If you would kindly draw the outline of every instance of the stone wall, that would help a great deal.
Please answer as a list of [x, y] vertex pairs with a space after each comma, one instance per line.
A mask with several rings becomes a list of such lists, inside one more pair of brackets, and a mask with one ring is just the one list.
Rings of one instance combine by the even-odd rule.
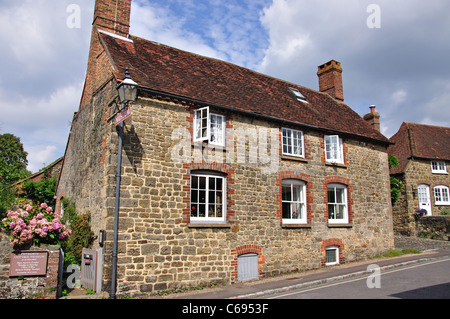
[[418, 221], [418, 228], [417, 233], [419, 236], [434, 239], [446, 240], [450, 240], [450, 216], [429, 216], [425, 217], [421, 217]]
[[31, 247], [26, 250], [41, 251], [48, 251], [47, 272], [45, 276], [21, 277], [9, 277], [11, 255], [14, 251], [10, 244], [9, 236], [2, 232], [0, 232], [0, 299], [18, 299], [43, 298], [56, 299], [58, 280], [58, 270], [60, 253], [59, 252], [59, 246]]
[[429, 186], [430, 190], [430, 196], [432, 216], [439, 216], [441, 211], [449, 206], [436, 205], [433, 190], [435, 186], [441, 185], [450, 186], [450, 175], [446, 174], [433, 174], [431, 171], [431, 167], [430, 160], [418, 159], [410, 159], [406, 167], [405, 172], [400, 178], [400, 179], [404, 185], [400, 193], [399, 201], [395, 205], [393, 208], [394, 222], [394, 231], [399, 234], [406, 235], [411, 235], [415, 236], [417, 233], [417, 224], [414, 215], [419, 204], [417, 189], [419, 184], [425, 184]]
[[[210, 156], [223, 155], [223, 161], [209, 164], [196, 158], [191, 139], [186, 139], [191, 151], [189, 163], [176, 163], [172, 157], [172, 151], [184, 139], [171, 135], [178, 129], [192, 129], [192, 110], [183, 104], [143, 97], [132, 107], [132, 118], [127, 120], [125, 126], [119, 231], [118, 294], [147, 294], [160, 290], [222, 282], [236, 282], [237, 258], [240, 253], [258, 252], [260, 277], [296, 270], [315, 269], [323, 265], [326, 243], [339, 243], [341, 262], [370, 258], [393, 247], [393, 238], [386, 148], [351, 139], [344, 139], [345, 165], [332, 165], [324, 163], [323, 132], [306, 131], [307, 159], [297, 160], [280, 156], [280, 148], [276, 149], [278, 170], [269, 174], [262, 174], [261, 163], [240, 163], [225, 160], [231, 150], [209, 150], [205, 143], [200, 149]], [[190, 169], [214, 169], [227, 174], [227, 223], [223, 225], [196, 225], [187, 221], [185, 212], [189, 210]], [[107, 230], [107, 241], [105, 247], [105, 287], [109, 287], [111, 275], [110, 253], [112, 249], [114, 201], [116, 131], [105, 131], [111, 134], [102, 138], [110, 143], [111, 152], [104, 163], [105, 183], [99, 194], [106, 194], [105, 209], [92, 210], [94, 228]], [[289, 227], [281, 224], [279, 215], [281, 190], [280, 180], [287, 176], [295, 176], [308, 182], [309, 195], [308, 200], [310, 224], [300, 227]], [[327, 223], [326, 182], [343, 182], [348, 184], [352, 220], [349, 225], [332, 226]], [[229, 113], [223, 113], [227, 118], [227, 128], [248, 130], [262, 128], [280, 128], [275, 124]], [[246, 151], [251, 152], [251, 142], [246, 144]], [[87, 198], [80, 198], [79, 202], [85, 202]]]
[[[161, 290], [237, 281], [237, 259], [240, 254], [257, 253], [260, 277], [297, 270], [321, 268], [324, 263], [326, 246], [339, 245], [340, 263], [369, 258], [393, 248], [392, 214], [390, 200], [387, 153], [386, 147], [344, 137], [344, 164], [325, 164], [323, 140], [325, 132], [304, 130], [306, 156], [303, 160], [281, 155], [281, 141], [280, 124], [265, 121], [215, 109], [210, 110], [226, 116], [228, 131], [256, 132], [260, 129], [277, 131], [275, 149], [267, 148], [267, 153], [273, 155], [269, 162], [251, 161], [252, 156], [258, 160], [256, 142], [250, 133], [244, 148], [246, 153], [244, 162], [237, 160], [242, 151], [235, 146], [232, 135], [227, 137], [226, 149], [213, 149], [204, 142], [198, 149], [192, 142], [193, 107], [177, 101], [141, 94], [140, 98], [132, 107], [132, 118], [125, 120], [122, 178], [120, 197], [118, 261], [118, 294], [149, 294]], [[72, 199], [80, 212], [91, 212], [94, 232], [106, 229], [106, 240], [104, 248], [104, 289], [109, 290], [111, 282], [111, 259], [114, 219], [115, 177], [117, 158], [117, 133], [114, 126], [105, 122], [109, 115], [108, 103], [115, 94], [115, 86], [112, 81], [98, 91], [91, 106], [80, 110], [74, 121], [57, 196]], [[227, 176], [227, 219], [225, 224], [195, 224], [190, 222], [190, 172], [197, 169], [218, 171]], [[295, 178], [307, 182], [308, 224], [299, 226], [283, 225], [281, 221], [281, 181], [286, 178]], [[350, 223], [343, 225], [332, 225], [327, 223], [327, 183], [345, 183], [348, 188]], [[183, 155], [180, 160], [173, 159], [176, 153]], [[273, 164], [275, 169], [264, 171]]]

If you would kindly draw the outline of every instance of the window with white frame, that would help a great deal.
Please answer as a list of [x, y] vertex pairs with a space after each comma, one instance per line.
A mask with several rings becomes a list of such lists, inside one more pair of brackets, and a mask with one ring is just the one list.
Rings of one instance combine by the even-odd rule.
[[434, 187], [435, 203], [437, 205], [450, 205], [449, 188], [449, 187], [441, 185], [442, 186], [438, 186]]
[[432, 173], [436, 173], [447, 174], [447, 167], [445, 162], [437, 161], [432, 161], [431, 163], [431, 167]]
[[282, 144], [283, 154], [295, 156], [300, 157], [304, 157], [304, 141], [303, 132], [297, 130], [282, 128]]
[[343, 149], [343, 140], [337, 135], [325, 135], [324, 139], [325, 141], [325, 149], [326, 161], [332, 163], [338, 163], [343, 164], [344, 162]]
[[328, 246], [327, 248], [326, 246], [325, 257], [325, 264], [328, 266], [339, 264], [339, 247], [337, 246]]
[[226, 213], [226, 178], [213, 172], [191, 173], [191, 214], [190, 218], [191, 222], [224, 222]]
[[282, 224], [307, 224], [306, 199], [306, 185], [304, 182], [296, 180], [282, 180]]
[[328, 194], [328, 223], [332, 224], [334, 223], [338, 224], [343, 223], [348, 223], [348, 216], [347, 193], [347, 188], [345, 185], [337, 184], [329, 184], [327, 188]]
[[194, 110], [194, 142], [202, 141], [206, 141], [211, 144], [221, 146], [225, 146], [225, 134], [226, 120], [225, 116], [212, 113], [209, 112], [209, 107], [206, 107]]

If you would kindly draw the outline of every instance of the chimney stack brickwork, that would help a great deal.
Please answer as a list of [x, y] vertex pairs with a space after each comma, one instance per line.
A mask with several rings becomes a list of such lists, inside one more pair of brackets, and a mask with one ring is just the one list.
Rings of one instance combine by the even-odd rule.
[[93, 24], [95, 29], [101, 29], [122, 36], [126, 37], [129, 33], [130, 24], [131, 4], [131, 0], [97, 0], [95, 5], [94, 20]]
[[[108, 68], [108, 64], [107, 57], [104, 56], [104, 49], [99, 39], [98, 30], [106, 31], [124, 37], [128, 37], [130, 27], [131, 7], [131, 0], [96, 0], [95, 5], [89, 57], [84, 91], [81, 99], [80, 108], [89, 103], [93, 92], [102, 85], [102, 79], [109, 78], [112, 74], [112, 70]], [[111, 74], [110, 76], [105, 76], [107, 72]]]
[[343, 101], [344, 100], [341, 63], [334, 60], [332, 60], [320, 66], [319, 65], [317, 74], [319, 78], [319, 88], [320, 92], [327, 93], [334, 98], [338, 100]]
[[373, 105], [371, 106], [370, 107], [370, 113], [364, 115], [364, 120], [365, 120], [375, 129], [380, 132], [380, 114], [375, 111], [375, 106]]

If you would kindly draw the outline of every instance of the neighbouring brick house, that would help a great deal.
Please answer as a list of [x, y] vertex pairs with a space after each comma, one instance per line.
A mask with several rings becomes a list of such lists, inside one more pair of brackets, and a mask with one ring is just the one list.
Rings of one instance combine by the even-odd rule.
[[393, 208], [394, 229], [397, 234], [416, 235], [416, 220], [415, 215], [418, 209], [426, 209], [426, 216], [438, 216], [443, 209], [450, 209], [450, 199], [449, 195], [450, 179], [448, 172], [448, 165], [450, 161], [450, 128], [418, 124], [410, 123], [403, 123], [397, 133], [391, 137], [390, 141], [395, 143], [388, 148], [389, 154], [398, 157], [399, 165], [390, 169], [390, 175], [400, 180], [403, 184], [399, 199]]
[[369, 114], [366, 121], [343, 102], [342, 67], [334, 60], [318, 67], [320, 92], [268, 76], [222, 61], [183, 51], [128, 34], [131, 0], [97, 0], [96, 5], [86, 82], [79, 110], [74, 116], [57, 195], [59, 200], [64, 197], [73, 200], [80, 212], [91, 212], [94, 231], [106, 230], [104, 270], [104, 288], [111, 284], [111, 260], [118, 134], [114, 125], [108, 122], [117, 93], [116, 86], [123, 79], [126, 67], [139, 86], [139, 98], [132, 106], [132, 117], [125, 121], [122, 179], [120, 198], [118, 275], [118, 294], [141, 294], [188, 285], [245, 280], [296, 270], [303, 270], [372, 257], [393, 247], [392, 209], [390, 202], [387, 138], [367, 122], [378, 118]]

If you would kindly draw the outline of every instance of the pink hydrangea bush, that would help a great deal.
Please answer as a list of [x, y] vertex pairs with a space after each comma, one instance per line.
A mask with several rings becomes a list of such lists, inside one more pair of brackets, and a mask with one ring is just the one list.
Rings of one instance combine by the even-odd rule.
[[20, 207], [18, 206], [15, 211], [7, 211], [7, 217], [2, 220], [1, 221], [0, 227], [10, 234], [11, 242], [12, 246], [20, 246], [35, 243], [39, 243], [56, 244], [61, 241], [68, 240], [71, 233], [71, 230], [61, 223], [59, 214], [53, 212], [53, 208], [44, 203], [37, 207], [34, 207], [29, 204], [26, 204]]

